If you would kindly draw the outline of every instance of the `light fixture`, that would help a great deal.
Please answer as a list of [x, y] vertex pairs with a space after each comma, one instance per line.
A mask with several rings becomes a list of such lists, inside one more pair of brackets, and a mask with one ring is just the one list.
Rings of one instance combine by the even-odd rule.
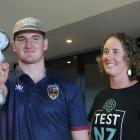
[[71, 39], [67, 39], [66, 42], [67, 43], [69, 44], [73, 42], [72, 41]]
[[70, 64], [71, 64], [71, 61], [68, 61], [65, 63]]

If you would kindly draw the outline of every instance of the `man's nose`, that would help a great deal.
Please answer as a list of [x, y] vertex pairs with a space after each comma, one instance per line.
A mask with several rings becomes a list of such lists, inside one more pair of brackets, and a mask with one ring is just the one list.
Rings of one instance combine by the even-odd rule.
[[32, 41], [29, 39], [27, 39], [26, 42], [26, 48], [31, 48], [32, 46]]

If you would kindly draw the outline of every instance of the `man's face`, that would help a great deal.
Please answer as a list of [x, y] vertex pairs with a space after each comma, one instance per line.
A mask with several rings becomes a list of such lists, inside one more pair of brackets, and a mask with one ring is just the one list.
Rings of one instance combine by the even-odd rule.
[[43, 59], [44, 59], [44, 53], [47, 49], [48, 45], [48, 40], [44, 38], [41, 32], [37, 31], [23, 31], [19, 33], [18, 33], [16, 37], [15, 36], [15, 40], [12, 45], [13, 47], [13, 51], [16, 52], [16, 53], [19, 58], [19, 60], [25, 63], [32, 64], [37, 62]]

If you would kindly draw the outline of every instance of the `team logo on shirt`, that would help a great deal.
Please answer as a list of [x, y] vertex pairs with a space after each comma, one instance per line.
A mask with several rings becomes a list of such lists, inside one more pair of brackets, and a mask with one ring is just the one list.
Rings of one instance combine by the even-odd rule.
[[59, 94], [59, 86], [55, 84], [51, 85], [48, 85], [47, 89], [48, 95], [52, 100], [53, 98], [53, 100], [57, 98]]
[[23, 86], [22, 85], [18, 83], [15, 87], [15, 90], [21, 92], [19, 93], [23, 92]]

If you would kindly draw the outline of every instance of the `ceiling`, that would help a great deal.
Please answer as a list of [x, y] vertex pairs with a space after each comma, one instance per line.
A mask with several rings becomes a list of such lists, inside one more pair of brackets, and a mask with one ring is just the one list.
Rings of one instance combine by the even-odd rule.
[[[80, 53], [87, 52], [98, 49], [101, 45], [105, 36], [110, 32], [125, 32], [135, 37], [140, 36], [140, 15], [139, 17], [140, 9], [140, 0], [69, 0], [71, 1], [65, 0], [8, 0], [4, 0], [0, 2], [0, 28], [9, 34], [12, 42], [12, 30], [14, 25], [16, 21], [22, 18], [31, 16], [32, 17], [40, 19], [44, 24], [47, 30], [47, 35], [49, 42], [49, 47], [44, 57], [48, 60], [76, 54]], [[14, 56], [12, 51], [10, 47], [4, 52], [6, 60], [10, 62], [14, 62], [16, 57]], [[71, 39], [74, 41], [69, 45], [65, 43], [65, 39]]]

